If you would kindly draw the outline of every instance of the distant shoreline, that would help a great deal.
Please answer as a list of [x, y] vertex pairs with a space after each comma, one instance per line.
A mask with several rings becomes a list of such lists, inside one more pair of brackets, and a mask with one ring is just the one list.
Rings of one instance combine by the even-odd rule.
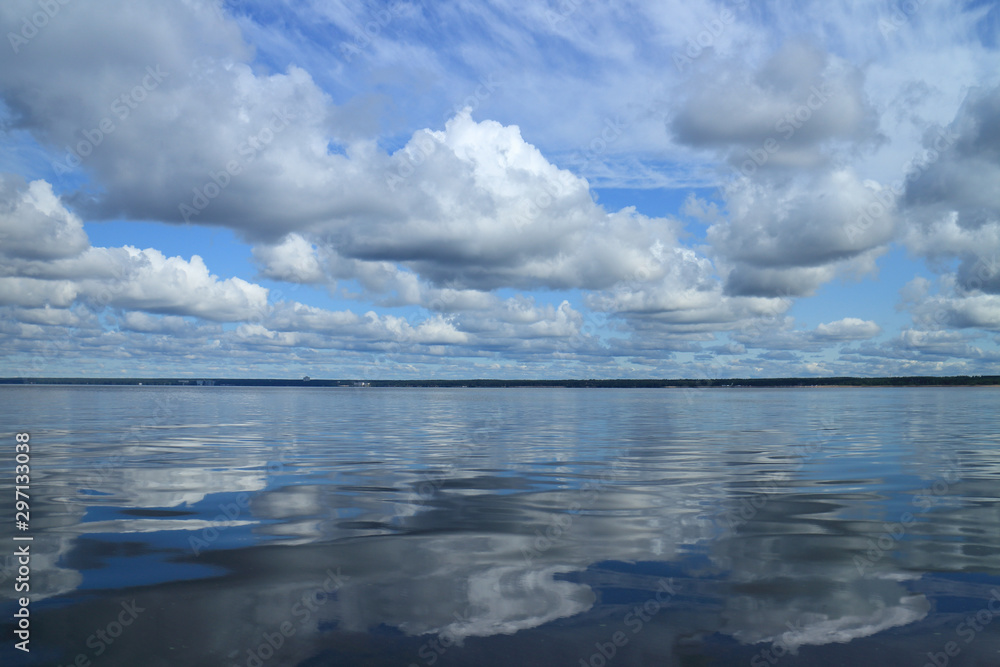
[[737, 388], [876, 387], [951, 387], [1000, 386], [1000, 376], [910, 376], [869, 378], [851, 377], [815, 378], [735, 378], [713, 379], [554, 379], [550, 380], [500, 379], [475, 379], [453, 380], [424, 379], [412, 380], [301, 379], [258, 378], [254, 379], [226, 378], [0, 378], [0, 385], [80, 385], [135, 386], [241, 387], [253, 386], [264, 387], [376, 388], [380, 387], [497, 388], [662, 388], [688, 389], [709, 388]]

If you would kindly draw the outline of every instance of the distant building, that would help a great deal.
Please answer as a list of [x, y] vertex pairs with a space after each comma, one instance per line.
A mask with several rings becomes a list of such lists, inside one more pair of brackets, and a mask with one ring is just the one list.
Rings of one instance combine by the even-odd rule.
[[370, 382], [362, 381], [355, 381], [353, 384], [354, 387], [370, 387], [371, 383]]
[[308, 382], [312, 379], [307, 375], [302, 378], [303, 382]]
[[216, 385], [214, 380], [200, 379], [196, 381], [197, 386], [212, 386]]

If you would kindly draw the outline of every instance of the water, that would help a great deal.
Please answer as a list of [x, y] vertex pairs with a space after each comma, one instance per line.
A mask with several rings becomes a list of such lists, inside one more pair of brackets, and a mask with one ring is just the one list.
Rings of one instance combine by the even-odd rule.
[[[31, 554], [30, 655], [13, 649], [16, 561], [0, 559], [3, 665], [400, 665], [751, 665], [1000, 665], [1000, 544], [1000, 393], [991, 388], [849, 389], [350, 389], [0, 386], [7, 461], [14, 456], [14, 431], [31, 433]], [[13, 501], [0, 508], [5, 556], [15, 550]], [[4, 498], [12, 498], [13, 465], [6, 465], [2, 480]]]

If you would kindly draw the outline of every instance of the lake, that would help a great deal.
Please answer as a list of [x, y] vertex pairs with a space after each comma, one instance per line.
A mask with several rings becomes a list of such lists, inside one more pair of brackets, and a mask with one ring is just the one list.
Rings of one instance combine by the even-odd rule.
[[[6, 435], [0, 597], [4, 621], [3, 665], [409, 666], [826, 665], [1000, 665], [1000, 565], [1000, 390], [991, 388], [603, 389], [471, 389], [2, 386], [0, 404]], [[14, 461], [16, 432], [30, 433], [30, 528], [14, 530]], [[18, 563], [15, 548], [30, 543], [30, 654], [14, 649]]]

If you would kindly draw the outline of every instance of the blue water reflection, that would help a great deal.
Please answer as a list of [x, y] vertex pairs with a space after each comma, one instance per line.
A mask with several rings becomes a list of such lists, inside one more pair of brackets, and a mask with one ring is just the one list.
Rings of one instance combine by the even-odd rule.
[[[4, 421], [32, 434], [32, 654], [10, 651], [12, 664], [68, 664], [81, 655], [101, 665], [451, 665], [840, 664], [921, 665], [955, 642], [950, 664], [1000, 664], [1000, 624], [962, 625], [970, 613], [992, 621], [991, 598], [1000, 588], [1000, 513], [997, 508], [1000, 432], [995, 389], [604, 390], [600, 389], [346, 389], [17, 386], [0, 388]], [[0, 576], [5, 619], [15, 607], [10, 558]], [[141, 609], [128, 627], [113, 625], [131, 601]], [[96, 631], [120, 631], [106, 643]]]

